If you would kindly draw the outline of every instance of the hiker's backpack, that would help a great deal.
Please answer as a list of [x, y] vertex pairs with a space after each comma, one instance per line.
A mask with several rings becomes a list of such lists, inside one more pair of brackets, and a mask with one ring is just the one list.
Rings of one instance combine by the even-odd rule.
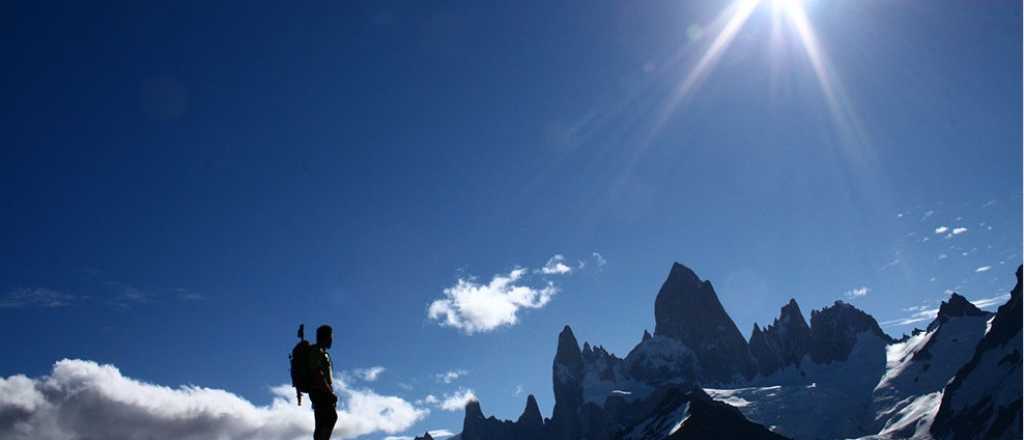
[[300, 324], [297, 336], [301, 339], [294, 347], [289, 357], [290, 361], [290, 370], [293, 386], [296, 390], [297, 402], [301, 407], [302, 393], [309, 393], [311, 388], [313, 374], [310, 370], [310, 365], [309, 360], [312, 347], [304, 337], [304, 325]]

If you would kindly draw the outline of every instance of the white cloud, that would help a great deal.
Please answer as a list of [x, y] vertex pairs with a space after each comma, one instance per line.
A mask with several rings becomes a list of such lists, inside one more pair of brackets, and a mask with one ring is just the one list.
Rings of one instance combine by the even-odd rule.
[[524, 391], [524, 387], [521, 385], [516, 385], [514, 391], [514, 395], [518, 396], [522, 394]]
[[[880, 325], [884, 327], [895, 327], [913, 324], [920, 322], [933, 320], [937, 315], [939, 310], [937, 307], [933, 308], [927, 308], [924, 306], [916, 306], [904, 309], [904, 311], [915, 311], [915, 313], [903, 318], [895, 319], [881, 322]], [[975, 306], [982, 309], [990, 309], [1006, 302], [1010, 297], [1007, 293], [999, 296], [989, 298], [985, 298], [969, 301]], [[952, 292], [947, 290], [947, 294]]]
[[463, 411], [469, 402], [478, 400], [472, 389], [461, 389], [451, 394], [446, 394], [442, 400], [437, 405], [437, 407], [445, 411], [455, 412], [458, 411]]
[[991, 266], [981, 266], [976, 269], [975, 272], [985, 272], [990, 270], [991, 268]]
[[967, 232], [969, 228], [963, 227], [957, 227], [952, 230], [952, 234], [957, 235], [959, 235]]
[[940, 253], [938, 257], [937, 256], [938, 260], [943, 260], [949, 257], [948, 256], [948, 255], [944, 253]]
[[[12, 440], [105, 438], [113, 439], [166, 438], [189, 440], [212, 439], [242, 439], [293, 440], [311, 437], [314, 417], [308, 405], [297, 407], [293, 389], [287, 385], [272, 387], [273, 401], [268, 405], [260, 406], [225, 390], [188, 386], [174, 388], [147, 383], [124, 376], [116, 367], [83, 360], [64, 360], [56, 362], [49, 376], [34, 378], [18, 375], [0, 379], [0, 438]], [[417, 407], [397, 397], [379, 395], [370, 390], [351, 389], [343, 385], [339, 389], [339, 420], [334, 432], [334, 438], [347, 439], [377, 432], [394, 433], [404, 431], [427, 415], [429, 410]]]
[[39, 307], [48, 308], [63, 307], [69, 305], [74, 299], [71, 295], [47, 288], [21, 288], [8, 291], [5, 295], [0, 296], [0, 308], [10, 308]]
[[595, 251], [596, 252], [592, 252], [592, 256], [594, 259], [598, 267], [602, 267], [606, 265], [607, 264], [607, 260], [599, 253]]
[[433, 394], [429, 394], [422, 399], [416, 402], [419, 404], [434, 405], [435, 405], [439, 403], [439, 399], [435, 396]]
[[572, 268], [565, 264], [565, 260], [564, 256], [560, 254], [556, 254], [550, 258], [544, 266], [540, 270], [541, 273], [551, 275], [559, 275], [571, 273]]
[[436, 374], [435, 377], [438, 382], [442, 382], [446, 384], [449, 384], [468, 374], [468, 371], [463, 369], [459, 369], [455, 370], [450, 370], [446, 372]]
[[477, 283], [474, 278], [458, 279], [454, 286], [444, 289], [444, 297], [433, 301], [428, 308], [428, 318], [439, 320], [441, 325], [453, 327], [463, 330], [467, 334], [491, 331], [502, 326], [510, 326], [518, 323], [518, 313], [520, 309], [544, 307], [559, 290], [551, 281], [542, 287], [537, 288], [519, 284], [528, 269], [518, 268], [506, 274], [496, 274], [488, 284]]
[[379, 377], [386, 369], [381, 366], [375, 366], [373, 367], [353, 370], [352, 372], [355, 377], [359, 379], [364, 381], [371, 382], [376, 381]]
[[940, 226], [934, 230], [935, 234], [942, 234], [946, 233], [949, 229], [947, 226]]
[[848, 291], [845, 294], [846, 297], [852, 299], [861, 297], [865, 296], [869, 293], [871, 289], [865, 286], [855, 288]]

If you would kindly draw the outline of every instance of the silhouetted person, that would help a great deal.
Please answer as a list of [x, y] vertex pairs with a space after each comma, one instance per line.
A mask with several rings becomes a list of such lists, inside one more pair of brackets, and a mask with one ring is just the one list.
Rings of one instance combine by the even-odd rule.
[[336, 409], [337, 397], [334, 393], [333, 386], [332, 364], [327, 350], [332, 347], [333, 333], [331, 326], [323, 325], [316, 330], [316, 344], [312, 346], [309, 355], [310, 369], [312, 376], [312, 386], [309, 393], [310, 400], [314, 411], [315, 421], [314, 440], [329, 440], [338, 417]]

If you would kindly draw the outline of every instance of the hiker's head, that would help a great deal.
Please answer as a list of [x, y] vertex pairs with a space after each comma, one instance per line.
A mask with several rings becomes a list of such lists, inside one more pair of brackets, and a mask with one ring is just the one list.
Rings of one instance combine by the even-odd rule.
[[333, 340], [333, 332], [332, 328], [328, 325], [322, 325], [316, 329], [316, 344], [322, 347], [327, 348], [331, 348]]

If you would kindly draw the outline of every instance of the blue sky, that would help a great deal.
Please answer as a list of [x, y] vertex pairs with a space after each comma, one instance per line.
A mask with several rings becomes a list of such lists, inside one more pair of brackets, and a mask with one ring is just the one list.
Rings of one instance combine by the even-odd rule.
[[[791, 296], [806, 313], [843, 298], [872, 314], [895, 336], [927, 321], [901, 325], [955, 290], [976, 301], [1008, 293], [1021, 255], [1021, 3], [1017, 2], [810, 0], [798, 5], [813, 30], [816, 58], [795, 23], [767, 0], [758, 4], [719, 53], [711, 50], [740, 2], [404, 3], [209, 6], [206, 2], [152, 5], [15, 4], [2, 43], [5, 55], [2, 173], [0, 296], [0, 376], [48, 374], [57, 359], [76, 358], [116, 365], [126, 376], [169, 386], [192, 384], [225, 389], [260, 404], [270, 401], [269, 387], [288, 381], [286, 359], [297, 323], [334, 325], [337, 369], [348, 371], [383, 366], [379, 378], [354, 384], [431, 409], [409, 432], [461, 428], [462, 411], [444, 411], [422, 399], [473, 390], [486, 413], [513, 419], [533, 392], [547, 416], [552, 408], [550, 368], [559, 329], [569, 323], [579, 337], [623, 356], [653, 324], [653, 299], [673, 260], [686, 264], [712, 283], [742, 332], [772, 319]], [[519, 303], [501, 296], [479, 329], [446, 325], [430, 305], [459, 291], [502, 293], [518, 285]], [[571, 272], [546, 274], [540, 270], [554, 255], [562, 255]], [[524, 268], [503, 290], [491, 282]], [[465, 374], [447, 384], [436, 375], [461, 369]]]

